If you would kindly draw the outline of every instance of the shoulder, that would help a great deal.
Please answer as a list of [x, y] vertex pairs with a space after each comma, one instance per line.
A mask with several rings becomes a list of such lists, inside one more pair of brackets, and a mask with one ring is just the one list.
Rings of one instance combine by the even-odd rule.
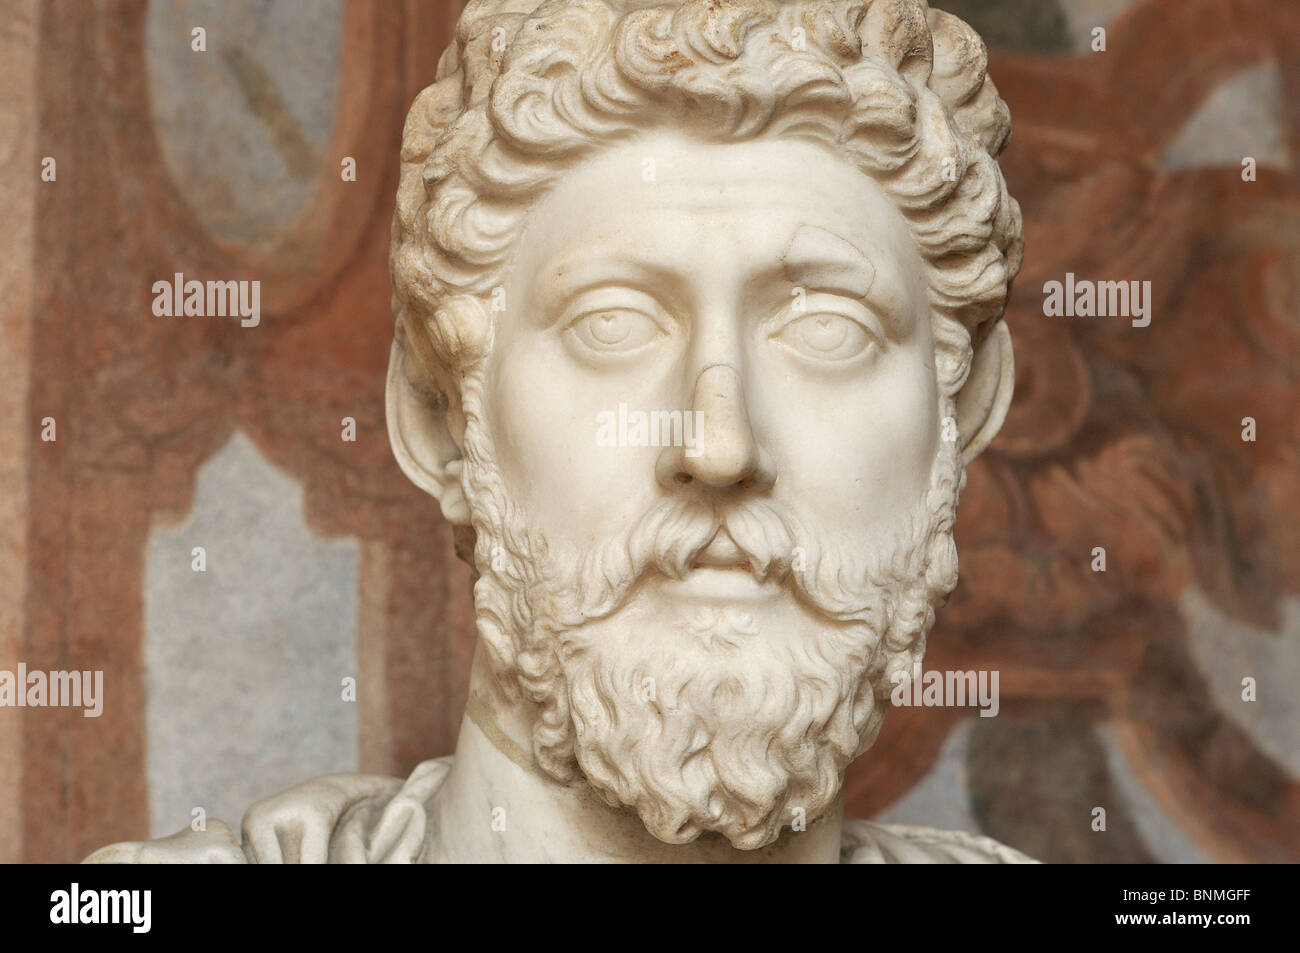
[[870, 821], [845, 819], [841, 857], [843, 863], [942, 863], [1009, 864], [1039, 863], [1022, 853], [988, 837], [960, 831], [946, 831], [928, 827], [877, 823]]
[[255, 803], [247, 810], [241, 826], [242, 844], [224, 822], [212, 820], [205, 831], [185, 830], [158, 840], [114, 844], [94, 852], [83, 863], [105, 864], [204, 863], [351, 863], [416, 861], [424, 849], [427, 804], [450, 768], [449, 757], [421, 763], [407, 780], [365, 774], [338, 774], [315, 779]]
[[183, 830], [167, 837], [150, 841], [117, 843], [98, 849], [83, 860], [83, 864], [241, 864], [248, 862], [230, 828], [220, 820], [212, 820], [204, 831]]

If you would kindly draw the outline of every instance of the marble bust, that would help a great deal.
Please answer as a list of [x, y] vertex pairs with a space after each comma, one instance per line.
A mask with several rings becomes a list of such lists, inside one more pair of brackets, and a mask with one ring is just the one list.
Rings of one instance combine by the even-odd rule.
[[958, 582], [953, 528], [965, 467], [997, 434], [1013, 392], [1012, 344], [1001, 315], [1022, 253], [1022, 219], [995, 160], [1009, 136], [1009, 113], [986, 74], [985, 46], [966, 23], [914, 0], [470, 0], [433, 84], [415, 100], [406, 123], [391, 252], [396, 327], [387, 386], [389, 439], [405, 474], [437, 500], [474, 568], [478, 645], [456, 754], [421, 764], [407, 780], [347, 774], [316, 779], [251, 807], [238, 840], [226, 825], [98, 850], [92, 862], [847, 861], [1019, 862], [1028, 858], [983, 836], [844, 819], [844, 769], [876, 740], [895, 684], [916, 671], [936, 612]]

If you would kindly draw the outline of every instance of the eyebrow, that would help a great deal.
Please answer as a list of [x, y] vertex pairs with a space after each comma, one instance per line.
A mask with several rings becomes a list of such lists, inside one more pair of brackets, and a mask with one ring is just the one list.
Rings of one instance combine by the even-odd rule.
[[819, 226], [805, 225], [798, 229], [782, 259], [786, 279], [815, 292], [836, 294], [873, 305], [883, 319], [900, 336], [907, 334], [913, 323], [909, 299], [888, 268], [878, 271], [870, 257], [847, 239]]
[[821, 291], [836, 293], [857, 299], [866, 298], [876, 280], [876, 269], [871, 260], [853, 244], [828, 230], [814, 226], [804, 225], [798, 229], [782, 259], [786, 276], [797, 283], [814, 287]]
[[[914, 322], [909, 298], [888, 267], [878, 271], [871, 259], [853, 243], [825, 228], [804, 224], [797, 229], [784, 254], [774, 264], [773, 276], [784, 273], [784, 279], [815, 293], [838, 295], [868, 304], [900, 338], [909, 332]], [[537, 295], [539, 318], [548, 324], [560, 317], [558, 312], [573, 295], [604, 285], [626, 284], [653, 296], [671, 311], [680, 311], [690, 295], [680, 274], [669, 264], [645, 258], [638, 249], [606, 247], [594, 252], [584, 247], [569, 250], [540, 269], [533, 281], [533, 294]]]
[[669, 268], [624, 251], [603, 250], [594, 254], [584, 249], [579, 253], [568, 254], [540, 270], [533, 286], [543, 317], [548, 323], [560, 316], [556, 313], [573, 295], [605, 285], [624, 284], [644, 292], [666, 304], [676, 305], [680, 296], [680, 278]]

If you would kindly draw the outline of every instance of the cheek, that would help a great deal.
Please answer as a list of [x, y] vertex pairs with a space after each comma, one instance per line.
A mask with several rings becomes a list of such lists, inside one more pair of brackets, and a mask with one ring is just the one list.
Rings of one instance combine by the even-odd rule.
[[912, 511], [926, 492], [940, 437], [937, 390], [934, 371], [921, 347], [898, 347], [859, 376], [848, 381], [799, 382], [784, 390], [785, 400], [766, 408], [767, 420], [773, 421], [770, 451], [774, 455], [779, 474], [776, 492], [825, 529], [837, 528], [847, 535], [857, 537]]
[[525, 508], [530, 524], [557, 545], [580, 549], [609, 534], [611, 527], [628, 525], [642, 516], [655, 501], [654, 448], [600, 445], [597, 439], [598, 415], [605, 412], [616, 415], [620, 401], [636, 407], [651, 403], [646, 395], [637, 393], [618, 377], [595, 378], [568, 359], [558, 336], [542, 333], [527, 336], [504, 348], [488, 372], [487, 415], [497, 452], [501, 474], [509, 494]]
[[532, 516], [542, 511], [538, 501], [564, 501], [571, 484], [562, 475], [572, 472], [574, 458], [581, 456], [583, 421], [576, 414], [572, 392], [554, 371], [554, 361], [548, 361], [543, 340], [538, 340], [527, 345], [503, 348], [495, 365], [488, 369], [487, 415], [503, 479], [511, 496], [525, 505]]

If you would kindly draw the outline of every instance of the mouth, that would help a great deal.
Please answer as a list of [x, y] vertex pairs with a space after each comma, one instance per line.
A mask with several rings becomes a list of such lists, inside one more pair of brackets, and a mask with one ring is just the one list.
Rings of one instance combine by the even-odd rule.
[[664, 590], [675, 598], [697, 599], [703, 601], [725, 601], [729, 603], [745, 600], [763, 601], [779, 597], [784, 590], [773, 582], [759, 583], [746, 568], [739, 567], [725, 568], [703, 567], [693, 570], [680, 580], [668, 580], [664, 585]]
[[747, 559], [725, 528], [719, 528], [711, 542], [695, 559], [690, 570], [683, 578], [666, 580], [663, 584], [664, 591], [672, 597], [704, 601], [762, 601], [779, 597], [783, 592], [782, 586], [771, 579], [761, 582], [754, 577]]

